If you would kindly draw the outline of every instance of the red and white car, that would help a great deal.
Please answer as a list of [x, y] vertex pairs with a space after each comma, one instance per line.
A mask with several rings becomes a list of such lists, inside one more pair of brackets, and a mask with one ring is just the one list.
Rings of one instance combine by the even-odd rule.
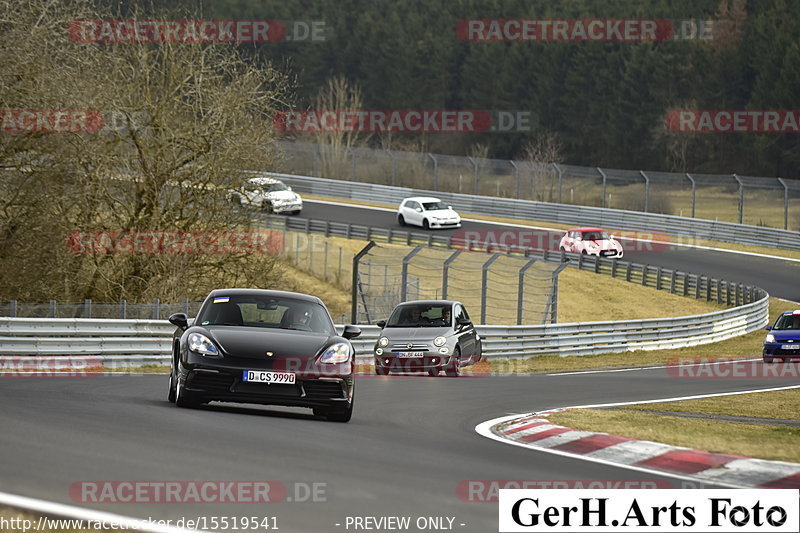
[[618, 258], [622, 258], [624, 253], [621, 244], [615, 239], [613, 235], [609, 236], [605, 230], [599, 228], [583, 227], [569, 229], [561, 239], [559, 246], [560, 251], [579, 253], [601, 257]]

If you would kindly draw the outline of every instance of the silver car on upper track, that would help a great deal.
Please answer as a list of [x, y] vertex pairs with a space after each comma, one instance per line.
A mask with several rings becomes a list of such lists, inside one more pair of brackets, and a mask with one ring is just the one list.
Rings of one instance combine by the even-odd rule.
[[374, 348], [375, 372], [379, 375], [387, 375], [391, 372], [426, 372], [431, 376], [437, 376], [443, 369], [448, 376], [460, 376], [462, 368], [479, 362], [482, 357], [481, 340], [463, 304], [457, 301], [443, 300], [421, 300], [402, 303], [395, 307], [388, 320], [376, 323], [383, 329]]

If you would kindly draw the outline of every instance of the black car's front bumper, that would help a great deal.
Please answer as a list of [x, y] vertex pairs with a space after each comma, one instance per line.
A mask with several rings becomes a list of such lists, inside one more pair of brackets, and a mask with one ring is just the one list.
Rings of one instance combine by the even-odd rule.
[[[181, 378], [186, 392], [203, 402], [213, 401], [308, 407], [329, 407], [338, 405], [345, 406], [352, 401], [354, 385], [352, 364], [331, 365], [325, 368], [304, 368], [299, 372], [290, 367], [283, 368], [279, 365], [280, 361], [263, 361], [232, 357], [216, 358], [206, 357], [190, 352], [184, 364], [180, 366]], [[243, 380], [244, 372], [249, 370], [264, 370], [280, 372], [290, 371], [295, 374], [296, 380], [294, 384], [249, 382]]]

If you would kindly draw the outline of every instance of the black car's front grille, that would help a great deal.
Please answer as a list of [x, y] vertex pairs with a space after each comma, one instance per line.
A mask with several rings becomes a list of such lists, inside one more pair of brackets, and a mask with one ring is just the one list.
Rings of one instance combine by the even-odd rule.
[[204, 372], [191, 372], [187, 379], [186, 386], [191, 389], [193, 388], [200, 389], [207, 391], [222, 392], [228, 392], [233, 384], [234, 380], [234, 376], [229, 374]]
[[305, 380], [303, 383], [303, 388], [307, 398], [344, 398], [344, 392], [340, 381], [315, 380]]

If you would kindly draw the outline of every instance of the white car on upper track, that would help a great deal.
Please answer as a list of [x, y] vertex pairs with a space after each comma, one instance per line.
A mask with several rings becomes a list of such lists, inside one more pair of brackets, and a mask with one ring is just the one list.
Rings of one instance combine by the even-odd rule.
[[426, 229], [441, 228], [461, 228], [461, 218], [457, 212], [437, 198], [433, 197], [411, 197], [403, 200], [398, 209], [398, 223], [403, 226], [408, 224], [421, 226]]
[[299, 214], [303, 206], [302, 198], [289, 187], [279, 180], [267, 177], [258, 177], [249, 179], [245, 193], [235, 193], [234, 200], [238, 200], [241, 204], [263, 209], [268, 212], [280, 214], [284, 213]]

